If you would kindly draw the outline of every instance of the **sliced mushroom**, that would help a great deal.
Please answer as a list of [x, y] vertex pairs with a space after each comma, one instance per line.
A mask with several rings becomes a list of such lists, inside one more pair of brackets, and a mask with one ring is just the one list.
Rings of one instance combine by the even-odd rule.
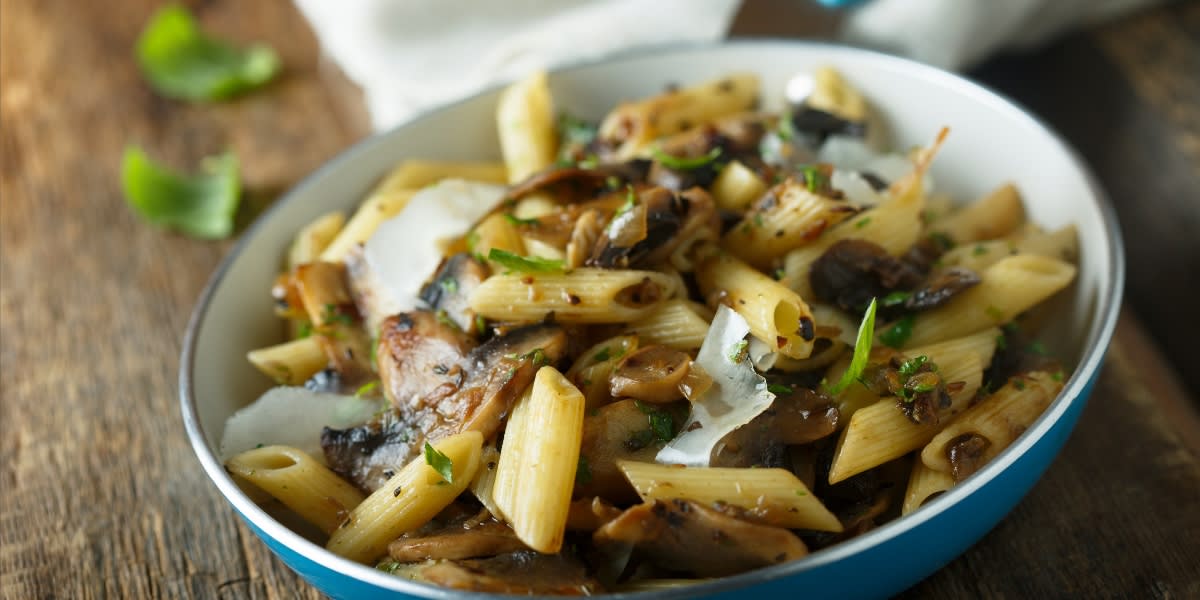
[[969, 432], [956, 437], [948, 442], [945, 449], [946, 456], [950, 463], [952, 476], [956, 482], [961, 481], [977, 471], [986, 461], [985, 452], [991, 445], [991, 441], [977, 433]]
[[622, 511], [600, 497], [586, 497], [572, 502], [569, 507], [566, 529], [576, 531], [594, 531], [620, 515]]
[[935, 274], [922, 284], [905, 302], [905, 308], [912, 310], [927, 310], [942, 305], [957, 294], [980, 283], [981, 279], [976, 273], [968, 269], [960, 267], [952, 267]]
[[460, 559], [486, 557], [529, 549], [516, 536], [512, 529], [506, 524], [491, 519], [476, 523], [470, 522], [450, 525], [442, 529], [422, 535], [408, 535], [400, 537], [389, 544], [388, 553], [392, 559], [401, 562], [413, 562], [434, 559]]
[[637, 190], [636, 204], [629, 210], [614, 216], [594, 246], [587, 265], [605, 268], [642, 268], [664, 262], [678, 245], [705, 229], [710, 229], [715, 237], [721, 226], [711, 197], [698, 187], [679, 194], [660, 187]]
[[890, 291], [900, 289], [911, 289], [919, 284], [923, 278], [922, 274], [912, 266], [888, 254], [886, 250], [872, 242], [860, 239], [847, 239], [836, 242], [811, 265], [810, 280], [814, 294], [818, 299], [835, 304], [846, 311], [859, 312], [870, 303], [872, 298], [883, 297]]
[[787, 529], [752, 523], [688, 500], [675, 499], [668, 501], [652, 501], [631, 508], [596, 531], [592, 538], [598, 546], [632, 546], [640, 557], [662, 568], [703, 577], [730, 575], [803, 557], [809, 552], [803, 542]]
[[473, 342], [456, 328], [440, 322], [429, 311], [415, 311], [394, 316], [385, 321], [377, 354], [379, 373], [385, 394], [395, 409], [395, 418], [403, 424], [396, 436], [405, 440], [402, 444], [390, 443], [387, 457], [373, 457], [382, 441], [374, 441], [384, 429], [379, 427], [330, 432], [329, 443], [358, 448], [362, 456], [346, 461], [344, 466], [334, 469], [373, 491], [387, 479], [377, 476], [384, 469], [398, 469], [414, 457], [425, 440], [434, 440], [465, 430], [480, 431], [486, 439], [493, 436], [518, 396], [531, 382], [539, 366], [557, 363], [565, 353], [568, 341], [562, 328], [553, 324], [541, 324], [519, 327], [471, 349]]
[[364, 490], [372, 491], [379, 488], [417, 453], [424, 437], [421, 431], [402, 417], [399, 411], [391, 409], [365, 424], [347, 429], [339, 430], [324, 427], [321, 436], [321, 445], [326, 461], [330, 468]]
[[[777, 392], [776, 398], [770, 407], [747, 424], [728, 434], [716, 448], [710, 462], [711, 466], [732, 467], [791, 467], [787, 446], [805, 444], [830, 436], [837, 431], [840, 415], [835, 401], [823, 393], [798, 386], [789, 393]], [[771, 388], [778, 390], [778, 383]]]
[[643, 347], [624, 358], [611, 375], [610, 382], [610, 393], [615, 398], [630, 398], [656, 404], [673, 402], [683, 397], [680, 385], [688, 374], [691, 360], [686, 353], [659, 345]]
[[487, 268], [468, 253], [463, 252], [446, 258], [430, 282], [421, 289], [420, 298], [434, 310], [448, 318], [464, 331], [470, 332], [474, 330], [475, 313], [469, 308], [468, 300], [471, 292], [481, 284], [489, 275]]
[[455, 561], [441, 561], [420, 569], [418, 577], [431, 583], [453, 589], [478, 592], [528, 595], [593, 595], [604, 591], [599, 582], [588, 575], [582, 561], [565, 554], [542, 554], [532, 551], [518, 551], [489, 558]]
[[621, 400], [600, 407], [591, 415], [585, 416], [580, 455], [589, 467], [590, 478], [585, 481], [576, 481], [576, 496], [599, 496], [614, 502], [636, 501], [637, 497], [635, 490], [617, 466], [617, 460], [625, 459], [652, 463], [660, 447], [646, 415], [634, 400]]
[[555, 166], [539, 172], [510, 187], [505, 197], [506, 200], [516, 200], [536, 192], [554, 189], [556, 198], [566, 198], [573, 202], [578, 202], [590, 198], [603, 191], [623, 188], [628, 184], [644, 181], [650, 162], [643, 160], [633, 160], [621, 163], [607, 163], [588, 168], [577, 166]]

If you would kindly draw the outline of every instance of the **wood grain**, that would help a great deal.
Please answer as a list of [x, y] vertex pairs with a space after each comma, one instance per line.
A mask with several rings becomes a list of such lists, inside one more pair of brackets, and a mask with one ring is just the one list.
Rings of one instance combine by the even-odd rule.
[[[260, 206], [366, 132], [359, 99], [318, 56], [314, 39], [289, 1], [190, 3], [205, 27], [233, 40], [263, 40], [280, 50], [287, 73], [265, 91], [225, 104], [196, 106], [160, 99], [143, 85], [131, 59], [133, 41], [156, 2], [131, 0], [106, 3], [0, 0], [0, 385], [0, 598], [320, 598], [318, 594], [285, 567], [240, 523], [202, 473], [183, 434], [175, 386], [182, 329], [202, 285], [230, 243], [197, 242], [145, 226], [126, 209], [117, 186], [118, 159], [127, 143], [139, 143], [153, 156], [176, 166], [192, 165], [205, 155], [231, 147], [241, 157], [250, 204]], [[1135, 319], [1126, 315], [1092, 401], [1062, 455], [1018, 510], [968, 553], [907, 593], [906, 597], [1200, 597], [1200, 510], [1200, 469], [1194, 408]], [[1171, 6], [1083, 37], [1087, 51], [1047, 49], [1054, 67], [1110, 77], [1118, 95], [1095, 98], [1091, 123], [1138, 114], [1154, 126], [1139, 129], [1134, 144], [1083, 150], [1089, 159], [1125, 168], [1112, 190], [1122, 196], [1153, 175], [1165, 181], [1147, 184], [1153, 201], [1196, 202], [1193, 165], [1197, 97], [1190, 95], [1190, 109], [1171, 108], [1194, 92], [1200, 70], [1183, 71], [1197, 56], [1181, 46], [1155, 53], [1143, 47], [1152, 37], [1196, 44], [1196, 10]], [[1080, 105], [1074, 89], [1035, 69], [1045, 112], [1069, 135], [1087, 135], [1085, 121], [1074, 122], [1069, 110]], [[1134, 266], [1176, 268], [1152, 253], [1136, 254], [1130, 246]], [[1162, 231], [1177, 226], [1168, 215], [1134, 215]], [[1018, 62], [999, 65], [984, 73], [1002, 82]]]

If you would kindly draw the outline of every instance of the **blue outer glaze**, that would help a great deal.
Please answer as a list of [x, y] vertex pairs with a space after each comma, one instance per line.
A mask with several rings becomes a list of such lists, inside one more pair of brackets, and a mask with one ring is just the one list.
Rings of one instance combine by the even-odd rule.
[[[1023, 454], [1009, 467], [973, 494], [945, 510], [939, 516], [847, 559], [755, 586], [726, 592], [713, 598], [744, 598], [749, 593], [776, 595], [792, 594], [801, 589], [812, 598], [879, 598], [917, 583], [962, 553], [996, 525], [1028, 492], [1056, 457], [1076, 423], [1099, 375], [1097, 371], [1086, 383], [1077, 399], [1038, 443]], [[259, 528], [239, 512], [243, 520], [279, 558], [315, 587], [336, 600], [370, 597], [402, 599], [417, 597], [398, 592], [385, 590], [313, 561], [292, 550]], [[853, 596], [843, 582], [856, 579]]]

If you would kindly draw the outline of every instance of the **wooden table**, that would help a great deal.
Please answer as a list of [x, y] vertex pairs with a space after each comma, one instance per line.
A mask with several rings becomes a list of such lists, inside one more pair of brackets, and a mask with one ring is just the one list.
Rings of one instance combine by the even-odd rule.
[[[175, 390], [182, 330], [199, 290], [230, 244], [193, 241], [144, 226], [126, 209], [116, 181], [124, 145], [139, 142], [153, 155], [181, 167], [227, 147], [241, 157], [250, 206], [260, 206], [367, 131], [359, 99], [318, 56], [314, 39], [290, 3], [219, 0], [195, 7], [205, 27], [237, 40], [264, 40], [280, 50], [288, 73], [268, 90], [228, 104], [190, 106], [162, 99], [146, 90], [131, 59], [131, 46], [155, 2], [128, 0], [105, 3], [0, 0], [0, 465], [0, 595], [4, 598], [315, 598], [317, 594], [282, 565], [240, 524], [202, 473], [183, 434]], [[1194, 349], [1183, 368], [1196, 369], [1194, 300], [1197, 288], [1195, 207], [1199, 205], [1200, 5], [1172, 5], [1073, 37], [1035, 55], [994, 62], [976, 74], [1027, 102], [1080, 146], [1120, 205], [1130, 249], [1131, 304], [1150, 325], [1167, 318], [1166, 338], [1151, 339], [1135, 314], [1125, 312], [1099, 385], [1064, 453], [1016, 511], [970, 551], [905, 594], [914, 597], [1200, 597], [1200, 428], [1195, 403], [1165, 361], [1159, 343]], [[753, 13], [774, 10], [770, 2], [753, 2], [737, 29], [754, 34]], [[1172, 284], [1155, 296], [1153, 285]]]

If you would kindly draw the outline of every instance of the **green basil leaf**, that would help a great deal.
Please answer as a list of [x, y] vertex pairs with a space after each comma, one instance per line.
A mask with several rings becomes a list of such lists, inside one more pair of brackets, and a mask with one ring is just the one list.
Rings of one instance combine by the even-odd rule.
[[874, 334], [874, 326], [877, 303], [873, 298], [867, 309], [858, 331], [850, 365], [836, 384], [827, 388], [830, 394], [838, 394], [852, 383], [860, 378], [869, 358]]
[[263, 85], [272, 79], [280, 70], [280, 60], [272, 49], [263, 45], [254, 45], [241, 49], [222, 41], [209, 37], [199, 30], [190, 12], [180, 5], [169, 5], [162, 8], [152, 16], [137, 41], [136, 54], [143, 74], [154, 89], [165, 96], [182, 100], [205, 101], [222, 100]]
[[448, 483], [453, 483], [453, 466], [452, 459], [442, 453], [426, 442], [424, 445], [424, 456], [426, 464], [430, 466]]
[[122, 187], [128, 204], [144, 219], [156, 225], [175, 229], [190, 236], [207, 239], [218, 239], [230, 236], [233, 232], [240, 191], [237, 158], [231, 153], [203, 160], [201, 173], [190, 177], [178, 174], [152, 162], [139, 147], [128, 147], [125, 152], [122, 163]]
[[555, 273], [564, 271], [564, 262], [560, 260], [547, 259], [538, 257], [525, 257], [497, 248], [492, 248], [489, 252], [487, 259], [513, 271], [524, 272]]

